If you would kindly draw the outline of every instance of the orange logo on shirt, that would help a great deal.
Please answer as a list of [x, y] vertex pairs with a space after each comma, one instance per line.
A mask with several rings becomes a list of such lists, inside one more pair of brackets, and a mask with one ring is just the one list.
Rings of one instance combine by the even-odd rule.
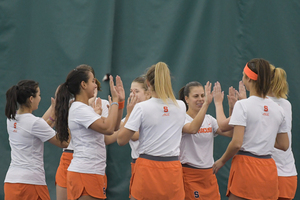
[[163, 107], [165, 113], [161, 116], [169, 116], [169, 113], [167, 113], [168, 111], [168, 107], [166, 106]]
[[207, 127], [209, 128], [200, 128], [198, 132], [199, 133], [208, 133], [212, 132], [212, 127]]
[[13, 132], [17, 132], [16, 128], [18, 127], [16, 127], [17, 125], [16, 121], [13, 126], [15, 130], [13, 130]]
[[268, 112], [268, 106], [264, 106], [264, 111], [267, 112]]
[[163, 107], [164, 111], [164, 112], [168, 112], [168, 107], [166, 106]]

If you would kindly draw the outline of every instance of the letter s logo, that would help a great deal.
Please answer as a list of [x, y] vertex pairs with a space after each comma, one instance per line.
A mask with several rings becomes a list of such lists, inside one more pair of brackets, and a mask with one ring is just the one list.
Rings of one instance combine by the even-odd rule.
[[164, 111], [164, 112], [168, 112], [168, 107], [166, 106], [163, 107]]
[[268, 110], [268, 106], [264, 106], [264, 111], [267, 112]]
[[17, 123], [15, 121], [14, 125], [14, 129], [16, 129], [16, 127]]
[[198, 191], [194, 191], [194, 196], [195, 198], [199, 198], [199, 194]]

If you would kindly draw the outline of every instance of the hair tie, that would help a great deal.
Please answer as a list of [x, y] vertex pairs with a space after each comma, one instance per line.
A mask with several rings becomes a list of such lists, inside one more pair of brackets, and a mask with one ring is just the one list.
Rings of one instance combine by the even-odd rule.
[[251, 70], [248, 66], [248, 63], [247, 63], [244, 69], [244, 73], [252, 80], [257, 80], [258, 76], [258, 74], [257, 74]]

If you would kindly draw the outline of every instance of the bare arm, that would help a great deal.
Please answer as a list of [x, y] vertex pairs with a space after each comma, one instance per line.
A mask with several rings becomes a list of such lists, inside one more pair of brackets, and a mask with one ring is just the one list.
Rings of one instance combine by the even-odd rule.
[[47, 110], [42, 117], [47, 123], [50, 127], [54, 127], [55, 124], [54, 121], [56, 117], [55, 116], [55, 99], [51, 97], [51, 104]]
[[281, 133], [277, 134], [277, 135], [274, 147], [281, 150], [286, 151], [289, 147], [289, 141], [288, 134], [286, 133]]
[[48, 140], [48, 142], [49, 142], [54, 145], [61, 148], [67, 148], [69, 144], [70, 143], [65, 141], [61, 142], [60, 139], [59, 141], [56, 135], [55, 136]]
[[[106, 135], [112, 135], [114, 132], [116, 126], [118, 115], [118, 105], [116, 104], [111, 104], [109, 110], [109, 114], [107, 118], [103, 117], [102, 117], [91, 124], [89, 127], [90, 128], [93, 130]], [[119, 95], [116, 89], [116, 86], [114, 86], [113, 78], [114, 77], [110, 76], [110, 88], [112, 96], [114, 102], [118, 102], [119, 100]]]
[[244, 126], [234, 126], [234, 131], [232, 139], [227, 148], [225, 152], [220, 159], [215, 162], [213, 166], [213, 173], [216, 174], [220, 168], [224, 166], [226, 162], [236, 154], [240, 149], [243, 143], [244, 132], [245, 128]]
[[133, 108], [137, 102], [137, 96], [136, 98], [135, 93], [131, 93], [127, 101], [127, 114], [124, 123], [121, 127], [118, 133], [117, 141], [120, 146], [123, 146], [128, 143], [130, 139], [131, 139], [135, 132], [135, 131], [130, 130], [124, 127], [128, 120], [131, 113], [133, 109]]
[[[125, 100], [125, 93], [122, 80], [121, 80], [120, 76], [117, 76], [116, 79], [116, 88], [119, 95], [119, 102], [124, 102]], [[123, 110], [124, 106], [123, 108], [119, 108], [118, 113], [117, 123], [115, 128], [115, 132], [117, 130], [119, 130], [120, 126], [119, 127], [123, 114]]]
[[136, 141], [139, 140], [139, 131], [136, 131], [131, 138], [132, 141]]
[[221, 86], [219, 82], [216, 82], [214, 87], [213, 90], [214, 101], [216, 112], [216, 117], [218, 124], [219, 128], [223, 131], [228, 131], [232, 129], [234, 128], [228, 124], [230, 120], [230, 118], [226, 118], [223, 107], [223, 104], [224, 92], [221, 91]]
[[116, 131], [111, 135], [105, 135], [105, 136], [104, 140], [106, 145], [112, 144], [113, 143], [117, 141], [118, 131]]
[[228, 131], [224, 131], [224, 133], [219, 127], [216, 133], [219, 135], [225, 136], [228, 137], [232, 137], [233, 135], [233, 127], [232, 129]]

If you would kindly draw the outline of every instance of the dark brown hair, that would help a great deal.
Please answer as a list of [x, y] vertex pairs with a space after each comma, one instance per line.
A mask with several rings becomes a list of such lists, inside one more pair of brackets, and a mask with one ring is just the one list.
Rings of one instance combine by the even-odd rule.
[[30, 107], [30, 104], [28, 100], [31, 96], [36, 97], [37, 91], [38, 86], [39, 88], [39, 83], [32, 80], [21, 80], [18, 84], [13, 86], [7, 90], [6, 95], [6, 101], [5, 114], [8, 119], [15, 119], [16, 112], [18, 108], [18, 104], [22, 106]]
[[272, 75], [270, 68], [270, 63], [267, 61], [263, 59], [259, 58], [255, 58], [255, 59], [250, 60], [247, 64], [250, 69], [251, 70], [257, 74], [258, 76], [257, 80], [250, 80], [255, 82], [255, 86], [256, 92], [264, 98], [265, 98], [269, 91], [270, 90]]

